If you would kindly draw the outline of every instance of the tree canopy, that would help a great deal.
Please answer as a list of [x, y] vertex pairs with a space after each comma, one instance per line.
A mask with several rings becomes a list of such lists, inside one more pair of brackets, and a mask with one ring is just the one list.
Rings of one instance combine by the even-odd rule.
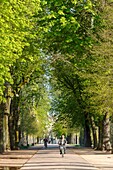
[[[97, 126], [101, 129], [101, 121], [104, 121], [105, 117], [109, 117], [111, 120], [112, 110], [112, 103], [113, 99], [112, 94], [113, 89], [112, 84], [112, 69], [113, 61], [112, 57], [113, 45], [112, 33], [113, 17], [112, 18], [113, 9], [112, 0], [102, 0], [98, 2], [90, 0], [73, 0], [69, 1], [51, 0], [30, 0], [20, 1], [14, 0], [0, 0], [0, 10], [1, 14], [0, 18], [1, 22], [0, 47], [0, 95], [1, 111], [5, 115], [7, 109], [7, 116], [9, 116], [10, 136], [16, 133], [11, 131], [17, 131], [20, 122], [21, 131], [29, 134], [33, 133], [39, 136], [46, 132], [46, 127], [49, 122], [48, 114], [50, 111], [50, 102], [51, 100], [51, 112], [55, 117], [54, 132], [55, 130], [59, 136], [62, 132], [65, 133], [78, 129], [83, 128], [86, 136], [90, 138], [91, 130], [94, 130], [93, 125]], [[91, 142], [86, 140], [86, 144]], [[6, 110], [7, 104], [9, 106]], [[6, 117], [0, 116], [4, 119]]]

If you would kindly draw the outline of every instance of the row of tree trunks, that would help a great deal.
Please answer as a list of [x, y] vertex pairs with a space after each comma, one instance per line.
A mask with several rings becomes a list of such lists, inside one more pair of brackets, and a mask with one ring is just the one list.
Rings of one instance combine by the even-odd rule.
[[[15, 149], [16, 147], [16, 145], [19, 139], [19, 135], [17, 133], [19, 129], [18, 128], [19, 115], [18, 108], [19, 98], [15, 97], [14, 96], [12, 101], [11, 98], [9, 94], [9, 86], [5, 86], [7, 87], [5, 93], [6, 95], [7, 93], [5, 105], [2, 103], [0, 107], [1, 112], [0, 115], [0, 138], [1, 152], [11, 149]], [[98, 126], [98, 146], [97, 144], [96, 127], [94, 121], [92, 117], [89, 120], [89, 115], [87, 114], [85, 114], [84, 134], [84, 139], [83, 143], [85, 147], [91, 147], [91, 129], [92, 127], [92, 129], [94, 148], [96, 148], [96, 144], [98, 149], [102, 149], [103, 145], [107, 151], [108, 150], [111, 148], [110, 139], [110, 127], [109, 118], [109, 114], [107, 111], [103, 117], [103, 118], [102, 122], [101, 120]], [[88, 125], [91, 125], [91, 128], [90, 126]], [[71, 136], [70, 139], [71, 141]]]
[[0, 108], [0, 151], [1, 153], [11, 149], [11, 150], [13, 149], [17, 149], [17, 144], [19, 140], [18, 129], [19, 131], [18, 126], [19, 115], [18, 108], [18, 100], [20, 99], [15, 96], [12, 99], [11, 96], [11, 88], [7, 82], [5, 85], [5, 87], [6, 87], [4, 95], [6, 100], [4, 103], [1, 103]]
[[103, 116], [103, 117], [102, 121], [101, 119], [98, 126], [98, 140], [97, 149], [100, 150], [105, 150], [110, 151], [111, 147], [110, 136], [111, 136], [110, 131], [110, 119], [109, 114], [107, 111]]
[[[103, 117], [100, 121], [98, 125], [98, 128], [95, 124], [93, 117], [91, 117], [87, 114], [85, 114], [85, 121], [84, 128], [84, 132], [80, 131], [82, 132], [80, 136], [80, 144], [86, 147], [91, 147], [91, 146], [93, 142], [93, 148], [98, 150], [102, 150], [104, 149], [108, 151], [110, 151], [112, 146], [111, 142], [113, 141], [112, 139], [110, 142], [110, 137], [112, 137], [112, 134], [110, 134], [110, 119], [109, 114], [107, 111], [103, 116]], [[91, 133], [93, 138], [91, 141]]]
[[[107, 111], [103, 116], [103, 117], [100, 121], [98, 125], [98, 128], [97, 128], [96, 127], [94, 122], [92, 118], [91, 117], [91, 122], [93, 137], [94, 148], [95, 148], [99, 150], [105, 150], [110, 151], [111, 147], [110, 138], [110, 119], [109, 114]], [[97, 134], [98, 136], [98, 142], [97, 139]], [[98, 132], [97, 130], [95, 129], [98, 129]]]

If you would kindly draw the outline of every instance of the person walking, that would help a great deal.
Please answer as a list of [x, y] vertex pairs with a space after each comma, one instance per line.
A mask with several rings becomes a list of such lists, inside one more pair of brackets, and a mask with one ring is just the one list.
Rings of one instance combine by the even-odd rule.
[[43, 142], [44, 140], [44, 145], [46, 149], [47, 147], [48, 139], [46, 138], [44, 138]]

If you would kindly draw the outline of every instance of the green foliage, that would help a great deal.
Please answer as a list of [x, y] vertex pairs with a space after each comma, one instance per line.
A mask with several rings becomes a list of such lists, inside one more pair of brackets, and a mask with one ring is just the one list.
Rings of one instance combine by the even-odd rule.
[[[22, 89], [22, 92], [20, 96], [21, 97], [20, 104], [20, 114], [21, 112], [20, 119], [20, 126], [22, 131], [28, 134], [35, 135], [39, 137], [42, 137], [47, 131], [47, 126], [49, 126], [49, 119], [48, 114], [50, 107], [49, 101], [46, 90], [42, 83], [43, 83], [44, 80], [42, 79], [40, 79], [40, 83], [36, 84], [33, 80]], [[39, 81], [39, 78], [36, 79]]]
[[21, 60], [24, 61], [24, 59], [22, 59], [23, 50], [27, 47], [29, 46], [28, 38], [33, 40], [35, 36], [34, 32], [33, 34], [32, 32], [34, 24], [34, 19], [32, 18], [34, 14], [40, 10], [39, 6], [39, 2], [38, 0], [34, 2], [34, 0], [32, 0], [29, 2], [28, 0], [24, 1], [19, 0], [18, 2], [15, 0], [16, 1], [9, 0], [11, 1], [4, 1], [4, 3], [0, 3], [0, 13], [2, 14], [0, 19], [1, 23], [0, 32], [1, 32], [0, 37], [0, 47], [1, 45], [0, 52], [0, 91], [1, 101], [2, 99], [4, 87], [4, 84], [6, 81], [10, 83], [11, 84], [13, 84], [13, 79], [10, 71], [11, 67], [15, 67], [15, 63], [21, 56]]
[[63, 121], [59, 121], [55, 123], [53, 127], [53, 131], [57, 137], [59, 137], [63, 134], [67, 134], [67, 130], [64, 126], [64, 121], [62, 122]]
[[[45, 73], [45, 57], [41, 50], [40, 44], [42, 36], [42, 33], [38, 22], [40, 18], [36, 18], [36, 16], [41, 9], [39, 0], [34, 1], [34, 0], [28, 1], [30, 0], [24, 0], [26, 1], [21, 0], [17, 1], [18, 0], [10, 0], [8, 1], [4, 1], [0, 3], [1, 21], [1, 25], [0, 32], [1, 30], [0, 39], [0, 64], [0, 100], [2, 101], [7, 94], [4, 95], [5, 86], [4, 85], [7, 81], [11, 86], [11, 90], [12, 94], [10, 96], [13, 100], [15, 96], [19, 99], [19, 103], [16, 103], [16, 107], [20, 109], [16, 114], [21, 114], [16, 116], [19, 117], [21, 129], [25, 132], [29, 134], [37, 134], [37, 132], [40, 137], [44, 132], [46, 124], [48, 121], [48, 117], [47, 113], [49, 109], [47, 98], [42, 102], [45, 102], [45, 108], [42, 104], [38, 105], [42, 100], [42, 96], [43, 96], [45, 92], [40, 91], [42, 84], [41, 84], [44, 80], [43, 76]], [[13, 111], [11, 115], [13, 115], [12, 119], [16, 118], [14, 114]], [[12, 112], [14, 108], [13, 109], [11, 105]]]
[[[11, 85], [12, 91], [11, 97], [18, 95], [20, 102], [18, 104], [20, 108], [21, 117], [21, 127], [23, 131], [29, 134], [36, 134], [41, 137], [43, 133], [47, 133], [48, 119], [48, 112], [50, 108], [47, 91], [48, 89], [48, 85], [44, 78], [51, 79], [51, 86], [54, 86], [51, 92], [50, 99], [52, 99], [52, 106], [57, 118], [57, 120], [54, 126], [54, 131], [60, 135], [63, 133], [68, 133], [71, 127], [75, 130], [76, 127], [84, 126], [85, 114], [88, 113], [89, 117], [93, 116], [98, 126], [98, 120], [100, 119], [104, 112], [108, 111], [112, 114], [112, 100], [113, 102], [112, 93], [113, 89], [112, 85], [113, 81], [112, 67], [113, 42], [112, 35], [113, 15], [112, 1], [106, 1], [106, 4], [102, 3], [105, 1], [94, 2], [90, 0], [85, 1], [81, 0], [62, 1], [60, 0], [44, 0], [40, 2], [39, 0], [24, 0], [0, 0], [0, 11], [2, 15], [0, 17], [1, 24], [0, 31], [0, 81], [0, 102], [2, 102], [6, 94], [4, 96], [5, 88], [5, 83], [7, 82]], [[44, 57], [46, 53], [48, 57]]]
[[81, 1], [63, 1], [61, 2], [60, 0], [56, 2], [57, 1], [53, 0], [51, 1], [47, 1], [47, 3], [45, 7], [45, 15], [42, 19], [41, 21], [42, 25], [46, 31], [45, 32], [44, 36], [47, 38], [43, 40], [47, 43], [48, 47], [48, 51], [51, 53], [60, 53], [64, 54], [66, 53], [75, 54], [75, 52], [84, 53], [84, 50], [91, 47], [92, 43], [90, 36], [91, 30], [92, 30], [91, 21], [91, 17], [95, 17], [95, 12], [93, 8], [93, 5], [91, 1], [85, 1], [87, 2]]
[[[112, 113], [112, 64], [112, 30], [112, 19], [111, 14], [113, 9], [111, 5], [106, 5], [103, 9], [103, 11], [101, 11], [102, 4], [98, 3], [93, 5], [90, 1], [83, 5], [79, 0], [74, 3], [77, 4], [73, 7], [70, 2], [66, 2], [66, 7], [64, 2], [59, 2], [59, 4], [52, 4], [48, 2], [49, 5], [51, 5], [51, 12], [54, 8], [54, 17], [50, 20], [54, 21], [50, 27], [49, 36], [50, 43], [49, 49], [51, 50], [52, 56], [53, 77], [50, 79], [55, 79], [53, 84], [58, 92], [58, 96], [56, 93], [57, 101], [55, 98], [53, 102], [55, 104], [53, 105], [56, 110], [56, 114], [57, 114], [66, 118], [68, 122], [73, 122], [76, 126], [79, 122], [81, 126], [84, 125], [85, 113], [88, 113], [88, 117], [93, 116], [96, 123], [97, 124], [106, 111]], [[73, 29], [71, 21], [68, 27], [68, 19], [74, 15], [78, 24], [78, 29]], [[67, 119], [72, 117], [71, 121]], [[73, 9], [72, 13], [69, 9]], [[64, 5], [63, 10], [61, 10], [63, 5]], [[96, 11], [99, 11], [97, 16]], [[61, 120], [58, 116], [59, 121]], [[66, 37], [68, 41], [65, 40]], [[76, 25], [74, 22], [74, 26]], [[69, 36], [72, 38], [68, 38]]]
[[[110, 112], [108, 113], [112, 113], [112, 101], [113, 101], [112, 97], [113, 85], [112, 87], [113, 82], [112, 77], [112, 69], [113, 71], [112, 64], [113, 63], [112, 56], [112, 50], [113, 46], [112, 31], [113, 18], [112, 16], [113, 10], [113, 6], [106, 3], [106, 5], [104, 8], [103, 13], [100, 13], [100, 14], [103, 19], [104, 23], [103, 22], [104, 26], [101, 30], [98, 30], [98, 35], [99, 33], [100, 37], [98, 40], [98, 45], [95, 45], [92, 52], [93, 56], [95, 56], [96, 59], [94, 63], [93, 62], [94, 77], [92, 77], [94, 83], [95, 82], [96, 84], [96, 85], [93, 90], [94, 90], [96, 95], [97, 101], [100, 107], [101, 113], [108, 111]], [[94, 79], [95, 77], [95, 80]]]

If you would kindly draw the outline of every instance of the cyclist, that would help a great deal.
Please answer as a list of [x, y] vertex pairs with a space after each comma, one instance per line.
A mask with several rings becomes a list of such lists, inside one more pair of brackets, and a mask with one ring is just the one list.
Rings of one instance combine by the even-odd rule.
[[63, 146], [64, 150], [64, 155], [66, 152], [66, 140], [64, 135], [62, 135], [58, 143], [59, 145], [60, 154], [62, 154], [62, 149], [61, 151], [60, 146]]

